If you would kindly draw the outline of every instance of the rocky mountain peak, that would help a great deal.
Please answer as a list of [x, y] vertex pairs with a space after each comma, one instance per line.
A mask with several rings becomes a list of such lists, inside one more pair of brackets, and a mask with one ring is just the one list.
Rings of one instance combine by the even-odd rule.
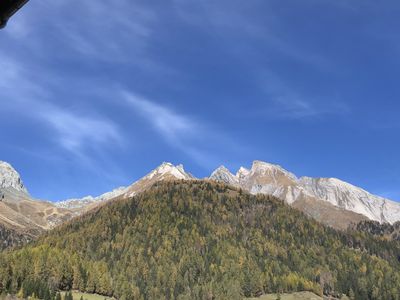
[[163, 162], [162, 164], [148, 174], [142, 178], [135, 182], [127, 188], [122, 197], [131, 197], [144, 190], [152, 186], [156, 182], [164, 180], [177, 180], [175, 179], [185, 180], [196, 179], [189, 173], [185, 172], [184, 168], [181, 164], [176, 166], [169, 162]]
[[274, 176], [278, 175], [282, 175], [289, 178], [294, 181], [297, 181], [297, 177], [292, 173], [286, 170], [280, 166], [278, 165], [265, 162], [257, 160], [255, 160], [252, 165], [250, 172], [253, 174], [266, 175], [270, 175]]
[[159, 177], [171, 176], [176, 178], [177, 179], [191, 179], [192, 177], [190, 174], [186, 173], [182, 164], [176, 166], [169, 162], [163, 162], [162, 164], [145, 176], [145, 178], [150, 179], [156, 176]]
[[229, 171], [226, 167], [221, 165], [220, 167], [219, 167], [211, 174], [210, 179], [228, 184], [234, 185], [238, 184], [238, 178]]
[[250, 172], [251, 171], [243, 167], [240, 167], [236, 174], [236, 177], [240, 180], [241, 180], [245, 178], [249, 175]]
[[23, 183], [21, 178], [19, 174], [9, 163], [2, 161], [0, 161], [0, 189], [9, 189], [11, 188], [19, 192], [21, 192], [25, 194], [29, 194]]

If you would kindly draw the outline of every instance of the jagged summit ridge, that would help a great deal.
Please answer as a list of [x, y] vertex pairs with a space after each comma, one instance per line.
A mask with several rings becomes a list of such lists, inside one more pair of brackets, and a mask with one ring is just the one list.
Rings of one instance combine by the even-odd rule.
[[275, 196], [284, 200], [289, 204], [294, 204], [299, 201], [308, 201], [312, 200], [314, 204], [322, 201], [344, 210], [353, 212], [364, 216], [374, 221], [393, 223], [400, 220], [400, 203], [383, 198], [372, 194], [360, 188], [336, 178], [324, 178], [298, 177], [280, 166], [265, 162], [256, 160], [254, 161], [250, 170], [241, 167], [234, 176], [226, 167], [220, 167], [213, 172], [210, 179], [238, 186], [254, 194], [261, 193]]
[[2, 161], [0, 161], [0, 190], [13, 188], [12, 189], [18, 192], [21, 192], [25, 194], [29, 194], [23, 183], [21, 178], [19, 174], [9, 163]]
[[296, 176], [292, 173], [286, 170], [280, 166], [265, 162], [257, 160], [252, 163], [252, 166], [250, 170], [242, 166], [238, 170], [234, 176], [229, 169], [222, 165], [212, 172], [210, 179], [232, 184], [232, 183], [236, 183], [249, 177], [256, 176], [264, 176], [268, 177], [272, 179], [279, 176], [284, 176], [291, 180], [296, 181], [298, 180]]

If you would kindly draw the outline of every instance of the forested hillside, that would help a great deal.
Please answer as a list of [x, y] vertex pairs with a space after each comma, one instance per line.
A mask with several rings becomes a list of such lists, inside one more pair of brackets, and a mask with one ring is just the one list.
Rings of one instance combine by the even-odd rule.
[[378, 222], [374, 221], [362, 221], [353, 226], [352, 227], [356, 230], [369, 233], [375, 236], [380, 237], [383, 239], [395, 240], [400, 241], [400, 222], [395, 222], [394, 224], [384, 223], [382, 224]]
[[131, 199], [115, 201], [51, 231], [34, 243], [22, 249], [0, 255], [0, 290], [9, 292], [26, 294], [25, 287], [35, 283], [53, 290], [57, 289], [66, 290], [72, 289], [111, 296], [121, 299], [239, 299], [273, 292], [310, 291], [334, 295], [347, 294], [356, 299], [400, 299], [400, 249], [397, 242], [378, 240], [368, 233], [349, 232], [345, 233], [323, 226], [273, 197], [259, 195], [255, 196], [226, 185], [204, 181], [157, 182], [151, 189]]

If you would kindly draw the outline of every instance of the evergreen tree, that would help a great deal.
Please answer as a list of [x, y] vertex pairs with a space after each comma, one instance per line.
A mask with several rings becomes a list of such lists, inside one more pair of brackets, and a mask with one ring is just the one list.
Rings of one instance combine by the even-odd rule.
[[355, 300], [356, 298], [355, 299], [355, 294], [353, 290], [351, 288], [349, 291], [349, 297], [351, 300]]

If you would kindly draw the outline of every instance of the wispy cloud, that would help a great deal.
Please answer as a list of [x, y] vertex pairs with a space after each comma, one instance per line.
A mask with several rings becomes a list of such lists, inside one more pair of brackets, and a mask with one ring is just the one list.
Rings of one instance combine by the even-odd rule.
[[[43, 123], [51, 134], [47, 137], [54, 142], [60, 147], [77, 157], [86, 161], [91, 160], [87, 153], [100, 152], [108, 147], [123, 146], [123, 137], [116, 123], [102, 116], [97, 116], [78, 111], [75, 111], [65, 107], [61, 107], [43, 100], [30, 98], [16, 103], [13, 113], [18, 115], [26, 120]], [[34, 107], [34, 110], [27, 110], [26, 107]]]
[[42, 96], [46, 93], [44, 88], [39, 85], [34, 83], [34, 75], [32, 71], [27, 69], [24, 65], [19, 62], [10, 55], [5, 54], [4, 52], [0, 51], [0, 94], [2, 98], [1, 106], [7, 106], [14, 105], [16, 102], [23, 101], [31, 96]]
[[[156, 18], [154, 12], [136, 1], [120, 0], [111, 3], [100, 1], [84, 1], [72, 0], [66, 1], [62, 0], [58, 1], [45, 0], [40, 2], [30, 3], [24, 9], [24, 18], [10, 24], [6, 31], [12, 39], [26, 41], [26, 36], [30, 33], [30, 42], [26, 46], [30, 48], [31, 55], [44, 55], [50, 49], [59, 49], [51, 55], [60, 57], [67, 56], [72, 60], [71, 51], [75, 53], [75, 60], [83, 59], [98, 60], [108, 62], [118, 62], [142, 64], [149, 64], [146, 53], [148, 41], [152, 34]], [[41, 14], [45, 14], [47, 18], [42, 18], [40, 31], [36, 26], [37, 18]], [[47, 41], [49, 37], [53, 40], [50, 46]], [[132, 57], [138, 58], [142, 59], [132, 59]]]
[[199, 126], [194, 121], [183, 115], [176, 112], [171, 109], [143, 98], [137, 95], [127, 92], [123, 92], [123, 96], [135, 109], [139, 113], [149, 121], [150, 121], [154, 128], [170, 143], [180, 145], [183, 138], [200, 130]]
[[[337, 62], [333, 62], [322, 49], [318, 48], [309, 40], [299, 41], [292, 28], [286, 26], [287, 20], [277, 11], [275, 6], [264, 1], [256, 1], [250, 4], [242, 1], [196, 1], [174, 0], [174, 6], [179, 16], [186, 22], [196, 26], [210, 34], [217, 35], [226, 53], [235, 57], [236, 62], [243, 65], [248, 71], [247, 77], [254, 78], [260, 95], [265, 94], [264, 106], [258, 108], [251, 116], [262, 114], [275, 119], [307, 119], [332, 114], [343, 114], [349, 112], [349, 107], [334, 95], [327, 95], [323, 98], [319, 98], [297, 91], [286, 78], [280, 76], [283, 72], [277, 69], [271, 58], [278, 58], [290, 64], [310, 70], [314, 73], [331, 74], [337, 71]], [[263, 9], [263, 14], [257, 14], [257, 6]], [[247, 69], [250, 61], [251, 69]]]
[[[136, 3], [126, 0], [116, 1], [112, 4], [99, 1], [90, 1], [84, 2], [75, 0], [66, 2], [62, 5], [48, 4], [54, 7], [57, 13], [64, 15], [67, 10], [73, 19], [56, 23], [56, 28], [66, 40], [65, 41], [66, 46], [71, 47], [80, 54], [88, 56], [91, 59], [98, 59], [112, 61], [118, 60], [123, 62], [133, 56], [143, 54], [147, 44], [148, 39], [152, 33], [152, 25], [155, 19], [153, 12]], [[130, 18], [125, 17], [128, 11]], [[74, 9], [79, 5], [79, 10]], [[79, 22], [73, 21], [79, 18]]]
[[36, 114], [41, 120], [49, 125], [56, 133], [55, 135], [56, 139], [61, 146], [74, 154], [81, 155], [85, 148], [89, 147], [91, 149], [97, 148], [100, 145], [120, 145], [122, 141], [122, 137], [116, 125], [112, 121], [102, 117], [94, 117], [77, 113], [51, 105], [42, 105], [42, 109]]
[[328, 115], [345, 114], [349, 112], [349, 108], [345, 104], [338, 101], [332, 101], [332, 99], [319, 99], [320, 101], [305, 100], [303, 96], [296, 95], [288, 91], [278, 95], [272, 95], [270, 101], [273, 105], [268, 107], [267, 110], [270, 117], [281, 119], [305, 119], [316, 118]]
[[336, 114], [346, 114], [350, 112], [350, 108], [344, 103], [332, 96], [315, 99], [315, 96], [310, 96], [297, 92], [294, 88], [290, 87], [276, 75], [268, 71], [262, 73], [259, 84], [265, 96], [267, 104], [263, 112], [268, 114], [268, 116], [277, 119], [299, 119], [316, 118], [327, 115]]
[[[244, 1], [231, 1], [227, 0], [219, 1], [207, 1], [173, 0], [174, 6], [180, 17], [187, 22], [198, 26], [206, 31], [219, 36], [221, 43], [224, 43], [226, 50], [230, 53], [236, 56], [238, 60], [243, 60], [247, 61], [249, 58], [248, 54], [255, 55], [263, 60], [271, 54], [276, 55], [277, 53], [291, 60], [325, 72], [331, 72], [337, 68], [324, 54], [311, 47], [307, 47], [306, 42], [302, 44], [295, 41], [284, 29], [284, 22], [274, 6], [265, 1], [256, 1], [251, 3]], [[262, 16], [257, 14], [257, 8], [261, 8], [263, 12]], [[243, 41], [238, 44], [238, 40]]]
[[[50, 136], [61, 147], [79, 157], [84, 157], [85, 150], [98, 148], [96, 146], [110, 144], [121, 145], [122, 139], [120, 132], [114, 122], [102, 116], [98, 116], [80, 111], [73, 110], [66, 106], [62, 107], [55, 102], [50, 100], [57, 97], [47, 85], [47, 90], [43, 85], [41, 80], [35, 80], [35, 75], [33, 71], [11, 57], [0, 53], [0, 67], [2, 71], [0, 74], [0, 97], [2, 100], [0, 111], [9, 114], [23, 116], [24, 120], [32, 120], [41, 122], [49, 130], [54, 133]], [[47, 80], [45, 83], [50, 84]]]
[[125, 90], [120, 92], [124, 100], [130, 105], [134, 112], [140, 115], [153, 126], [154, 130], [172, 147], [180, 151], [192, 159], [200, 166], [204, 168], [212, 168], [221, 163], [222, 158], [216, 156], [216, 149], [226, 148], [228, 152], [235, 151], [239, 152], [243, 150], [243, 146], [239, 145], [229, 138], [228, 134], [215, 128], [206, 122], [202, 122], [192, 117], [161, 104]]

